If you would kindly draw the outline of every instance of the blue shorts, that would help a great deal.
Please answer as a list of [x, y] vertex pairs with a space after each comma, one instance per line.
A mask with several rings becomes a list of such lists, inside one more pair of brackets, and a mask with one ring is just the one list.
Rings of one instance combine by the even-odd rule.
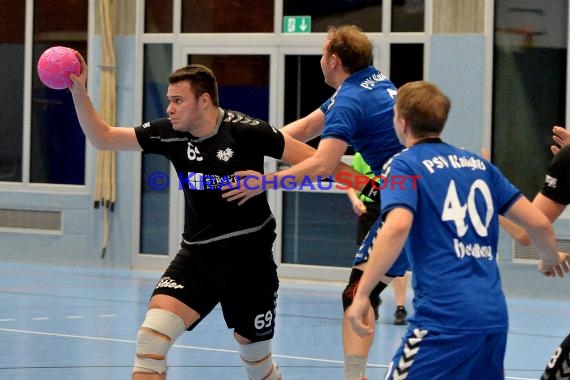
[[458, 379], [467, 380], [504, 380], [504, 361], [507, 339], [507, 331], [480, 335], [461, 335], [454, 333], [441, 333], [410, 327], [402, 340], [402, 344], [394, 356], [384, 380], [391, 380], [407, 372], [407, 380], [421, 379], [440, 380]]
[[[369, 257], [376, 236], [382, 225], [381, 218], [378, 218], [364, 239], [357, 252], [353, 261], [353, 266], [356, 266], [367, 261]], [[387, 273], [385, 274], [390, 277], [394, 277], [403, 276], [409, 268], [409, 264], [406, 253], [403, 251]]]

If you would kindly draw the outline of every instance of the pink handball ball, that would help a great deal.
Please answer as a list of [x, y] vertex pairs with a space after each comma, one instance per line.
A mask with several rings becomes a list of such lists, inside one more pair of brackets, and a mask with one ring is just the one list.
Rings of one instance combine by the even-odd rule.
[[61, 46], [56, 46], [46, 49], [41, 55], [37, 64], [37, 69], [38, 75], [42, 83], [48, 87], [54, 89], [64, 89], [68, 88], [72, 85], [72, 81], [69, 78], [70, 72], [79, 75], [81, 70], [81, 65], [73, 49]]

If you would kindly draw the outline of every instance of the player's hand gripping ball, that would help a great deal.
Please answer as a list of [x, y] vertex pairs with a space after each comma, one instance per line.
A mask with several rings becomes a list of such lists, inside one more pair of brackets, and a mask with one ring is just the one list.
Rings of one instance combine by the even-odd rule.
[[64, 89], [68, 88], [72, 85], [72, 81], [69, 78], [70, 73], [74, 73], [75, 75], [79, 75], [81, 70], [81, 65], [74, 50], [70, 48], [61, 46], [57, 46], [46, 49], [41, 55], [37, 64], [37, 69], [38, 75], [42, 83], [48, 87], [54, 89]]

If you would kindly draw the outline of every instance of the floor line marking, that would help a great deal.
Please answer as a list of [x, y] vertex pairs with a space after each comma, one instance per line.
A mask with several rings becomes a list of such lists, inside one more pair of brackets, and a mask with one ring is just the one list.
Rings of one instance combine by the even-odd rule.
[[[124, 339], [101, 337], [55, 333], [16, 329], [0, 328], [0, 332], [12, 332], [48, 336], [52, 336], [72, 338], [92, 340], [107, 341], [114, 342], [135, 344], [137, 342], [133, 340]], [[327, 359], [314, 358], [299, 356], [295, 356], [274, 354], [273, 357], [317, 362], [342, 364], [343, 361]], [[182, 345], [175, 344], [171, 347], [208, 351], [230, 353], [238, 353], [238, 350], [233, 350], [213, 348]], [[388, 365], [367, 363], [367, 367], [376, 368], [388, 368]], [[504, 380], [535, 380], [531, 378], [511, 377], [506, 376]]]
[[[44, 332], [27, 330], [0, 328], [0, 332], [12, 332], [48, 336], [52, 336], [72, 338], [82, 339], [114, 342], [135, 344], [137, 342], [133, 340], [124, 339], [78, 335]], [[342, 364], [344, 362], [340, 360], [323, 359], [299, 356], [284, 355], [274, 354], [273, 357], [300, 360], [328, 363]], [[193, 346], [176, 344], [171, 347], [198, 350], [239, 354], [237, 350]], [[375, 364], [368, 364], [369, 367], [387, 368], [387, 365]]]

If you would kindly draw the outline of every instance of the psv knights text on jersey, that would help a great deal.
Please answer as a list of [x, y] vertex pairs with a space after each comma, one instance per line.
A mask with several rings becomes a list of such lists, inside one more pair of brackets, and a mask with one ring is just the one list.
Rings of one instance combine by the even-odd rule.
[[381, 190], [383, 219], [394, 208], [406, 208], [414, 214], [413, 222], [405, 248], [413, 274], [414, 288], [414, 316], [409, 319], [412, 324], [432, 331], [481, 334], [506, 331], [508, 327], [507, 307], [501, 284], [499, 269], [496, 262], [499, 228], [498, 215], [506, 212], [522, 194], [500, 172], [496, 167], [474, 153], [451, 146], [438, 139], [431, 139], [417, 144], [395, 156], [387, 169], [387, 186]]
[[395, 102], [396, 88], [388, 78], [374, 67], [370, 66], [349, 76], [332, 96], [320, 108], [325, 115], [325, 126], [321, 138], [325, 139], [330, 137], [345, 141], [348, 145], [352, 145], [355, 151], [360, 153], [376, 175], [380, 174], [385, 161], [393, 155], [404, 148], [398, 140], [393, 127], [393, 109]]
[[253, 170], [263, 173], [265, 156], [281, 159], [284, 149], [284, 139], [281, 133], [264, 121], [249, 117], [241, 113], [227, 110], [220, 110], [217, 131], [212, 136], [197, 138], [188, 133], [175, 131], [167, 118], [155, 120], [135, 128], [137, 139], [144, 152], [160, 154], [168, 158], [172, 163], [178, 176], [170, 180], [170, 186], [177, 186], [184, 191], [186, 208], [183, 238], [186, 243], [195, 244], [202, 244], [256, 231], [268, 223], [274, 223], [265, 193], [253, 197], [239, 207], [236, 201], [230, 202], [222, 198], [220, 188], [224, 185], [234, 181], [234, 172], [244, 170]]
[[570, 204], [570, 145], [566, 145], [560, 150], [552, 160], [548, 169], [541, 192], [546, 197], [562, 205], [566, 205]]

